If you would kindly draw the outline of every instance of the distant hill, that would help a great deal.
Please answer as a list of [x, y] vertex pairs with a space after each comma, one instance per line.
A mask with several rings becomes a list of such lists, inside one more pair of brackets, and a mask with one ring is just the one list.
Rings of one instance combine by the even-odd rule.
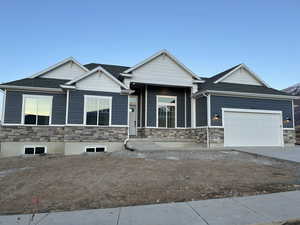
[[287, 88], [282, 90], [283, 91], [293, 95], [297, 95], [300, 96], [300, 83], [299, 83], [297, 84], [296, 84]]
[[[300, 125], [300, 99], [298, 99], [294, 101], [294, 109], [295, 123], [296, 125]], [[283, 91], [292, 95], [300, 96], [300, 83], [296, 84], [287, 88], [282, 90]]]

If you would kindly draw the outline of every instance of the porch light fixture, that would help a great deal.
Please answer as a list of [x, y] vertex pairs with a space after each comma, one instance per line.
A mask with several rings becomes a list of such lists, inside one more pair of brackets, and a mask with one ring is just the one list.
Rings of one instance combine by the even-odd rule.
[[286, 117], [283, 121], [283, 123], [286, 123], [284, 124], [289, 123], [291, 122], [291, 118], [290, 117]]
[[214, 114], [213, 118], [211, 119], [214, 121], [216, 121], [220, 119], [220, 118], [219, 114]]

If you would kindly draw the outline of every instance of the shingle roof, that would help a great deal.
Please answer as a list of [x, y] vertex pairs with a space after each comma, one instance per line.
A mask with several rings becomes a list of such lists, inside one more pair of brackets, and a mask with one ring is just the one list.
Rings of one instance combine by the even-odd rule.
[[242, 84], [228, 83], [222, 82], [214, 83], [214, 82], [227, 74], [242, 64], [239, 64], [235, 66], [228, 69], [209, 78], [204, 78], [205, 82], [198, 85], [199, 89], [199, 93], [206, 90], [225, 91], [237, 92], [252, 93], [268, 94], [281, 95], [285, 95], [289, 96], [290, 95], [286, 93], [275, 89], [266, 87], [267, 86], [250, 85]]
[[0, 84], [3, 85], [21, 86], [36, 87], [55, 88], [60, 88], [60, 85], [64, 84], [70, 80], [60, 79], [42, 78], [24, 78], [26, 79], [22, 79], [5, 83]]
[[84, 65], [87, 69], [92, 70], [98, 67], [99, 66], [103, 67], [106, 70], [116, 78], [121, 81], [123, 81], [123, 77], [119, 74], [131, 67], [115, 65], [103, 64], [91, 63], [89, 64]]
[[207, 78], [207, 81], [213, 82], [219, 79], [225, 75], [232, 71], [241, 65], [242, 64], [238, 64], [238, 65], [232, 67], [228, 69], [213, 76], [209, 78]]
[[222, 91], [235, 92], [254, 93], [266, 94], [283, 95], [289, 96], [290, 95], [286, 93], [275, 89], [266, 87], [265, 86], [249, 85], [243, 84], [225, 83], [221, 82], [219, 83], [207, 82], [198, 85], [199, 89], [199, 93], [200, 92], [207, 90]]

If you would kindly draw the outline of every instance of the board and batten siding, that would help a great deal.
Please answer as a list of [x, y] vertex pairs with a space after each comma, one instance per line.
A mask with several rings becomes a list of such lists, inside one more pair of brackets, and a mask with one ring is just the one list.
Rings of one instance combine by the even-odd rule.
[[156, 127], [157, 105], [157, 96], [159, 95], [172, 96], [176, 96], [177, 98], [177, 103], [176, 107], [177, 113], [177, 127], [184, 128], [185, 126], [185, 89], [183, 88], [161, 87], [155, 86], [147, 86], [147, 91], [148, 95], [147, 100], [147, 126], [150, 127]]
[[96, 72], [77, 82], [76, 85], [77, 89], [82, 90], [96, 91], [107, 92], [113, 92], [120, 93], [121, 89], [119, 84], [118, 84], [102, 72], [96, 71]]
[[196, 127], [205, 126], [207, 126], [207, 97], [200, 97], [196, 99]]
[[41, 76], [41, 77], [45, 78], [49, 78], [62, 79], [71, 80], [85, 73], [86, 73], [86, 71], [74, 62], [68, 62], [54, 69], [49, 71]]
[[68, 124], [82, 124], [85, 122], [83, 121], [84, 115], [84, 95], [105, 96], [111, 96], [112, 98], [112, 113], [111, 124], [114, 125], [127, 125], [128, 105], [128, 96], [126, 95], [120, 95], [120, 93], [105, 92], [93, 91], [71, 90], [70, 89], [69, 96], [69, 105], [68, 120]]
[[132, 77], [130, 81], [132, 82], [148, 84], [152, 84], [180, 86], [192, 86], [194, 80], [192, 76], [175, 62], [171, 58], [166, 55], [160, 55], [149, 62], [133, 71], [132, 72]]
[[9, 90], [6, 92], [5, 111], [4, 123], [9, 124], [21, 124], [22, 118], [22, 112], [23, 94], [30, 95], [53, 96], [52, 109], [52, 113], [51, 124], [56, 125], [61, 125], [65, 124], [66, 106], [66, 94], [44, 93], [33, 92], [17, 91], [9, 91]]
[[214, 96], [212, 95], [210, 100], [211, 104], [211, 118], [216, 114], [220, 115], [220, 120], [211, 120], [211, 126], [223, 126], [222, 117], [222, 108], [229, 108], [244, 109], [267, 110], [275, 110], [282, 111], [283, 120], [288, 117], [292, 120], [288, 123], [283, 124], [284, 128], [293, 128], [293, 124], [292, 101], [290, 100], [278, 100], [268, 99], [246, 98], [241, 97], [219, 96]]
[[222, 82], [231, 83], [242, 84], [255, 85], [262, 86], [262, 84], [257, 80], [247, 71], [243, 68], [241, 68], [235, 71], [222, 81]]

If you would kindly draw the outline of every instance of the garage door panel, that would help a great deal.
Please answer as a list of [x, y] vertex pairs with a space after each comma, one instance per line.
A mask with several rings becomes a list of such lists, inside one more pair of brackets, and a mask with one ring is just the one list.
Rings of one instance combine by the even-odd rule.
[[224, 145], [227, 146], [281, 146], [282, 144], [281, 114], [279, 113], [238, 112], [230, 111], [224, 111]]

